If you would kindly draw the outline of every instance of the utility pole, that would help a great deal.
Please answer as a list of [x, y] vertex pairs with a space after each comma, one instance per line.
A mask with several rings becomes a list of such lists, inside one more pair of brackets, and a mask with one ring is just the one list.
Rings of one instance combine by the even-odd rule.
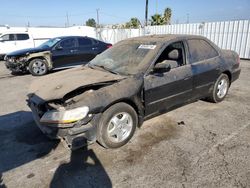
[[145, 14], [145, 26], [147, 26], [148, 22], [148, 0], [146, 0]]
[[67, 27], [69, 27], [69, 18], [68, 13], [67, 11], [66, 16], [67, 21], [66, 24], [67, 22]]
[[156, 0], [156, 14], [158, 14], [158, 0]]
[[96, 29], [98, 39], [100, 39], [100, 35], [99, 26], [99, 9], [100, 8], [96, 9], [97, 16], [97, 20]]
[[189, 23], [189, 13], [187, 13], [187, 23]]

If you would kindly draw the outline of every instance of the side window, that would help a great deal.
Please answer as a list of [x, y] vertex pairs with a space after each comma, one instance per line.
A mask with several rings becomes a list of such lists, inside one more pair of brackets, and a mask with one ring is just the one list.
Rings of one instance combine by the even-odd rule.
[[212, 58], [218, 56], [218, 52], [207, 42], [204, 40], [192, 39], [187, 41], [189, 50], [189, 59], [190, 63], [193, 63], [201, 61]]
[[7, 34], [3, 36], [2, 35], [2, 39], [5, 41], [14, 41], [15, 39], [15, 38], [14, 34]]
[[16, 34], [17, 40], [28, 40], [29, 39], [29, 35], [27, 34]]
[[185, 52], [183, 42], [174, 42], [166, 47], [165, 49], [159, 57], [156, 62], [156, 64], [159, 63], [161, 63], [166, 60], [171, 64], [171, 68], [174, 68], [185, 65]]
[[93, 44], [91, 39], [85, 38], [78, 38], [78, 42], [80, 47], [83, 46], [88, 46]]
[[62, 48], [72, 48], [76, 47], [76, 40], [73, 38], [68, 38], [70, 39], [66, 39], [61, 42], [60, 45]]

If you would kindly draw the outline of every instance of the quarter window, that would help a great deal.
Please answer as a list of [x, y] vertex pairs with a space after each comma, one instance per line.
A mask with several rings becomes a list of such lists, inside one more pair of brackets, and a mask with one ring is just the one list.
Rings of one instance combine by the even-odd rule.
[[188, 42], [189, 52], [189, 62], [192, 63], [193, 63], [201, 61], [212, 58], [218, 56], [218, 53], [209, 43], [204, 40], [203, 40], [192, 39], [187, 41]]

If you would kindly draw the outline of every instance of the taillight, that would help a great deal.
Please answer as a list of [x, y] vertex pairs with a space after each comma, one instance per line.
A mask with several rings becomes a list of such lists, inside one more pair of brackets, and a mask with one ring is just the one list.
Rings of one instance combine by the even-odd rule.
[[107, 48], [111, 48], [112, 46], [112, 44], [108, 44], [107, 47]]
[[238, 55], [237, 63], [240, 64], [240, 57]]

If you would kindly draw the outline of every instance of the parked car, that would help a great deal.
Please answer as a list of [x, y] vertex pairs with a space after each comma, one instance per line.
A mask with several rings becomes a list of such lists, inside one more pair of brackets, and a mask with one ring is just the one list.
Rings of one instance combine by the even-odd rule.
[[50, 38], [46, 38], [34, 39], [30, 33], [28, 32], [10, 31], [9, 32], [5, 32], [0, 35], [0, 60], [3, 60], [5, 55], [8, 53], [22, 49], [27, 48], [33, 48], [37, 46], [37, 44], [40, 44], [44, 42]]
[[10, 53], [5, 56], [6, 66], [9, 69], [13, 72], [25, 72], [29, 71], [32, 75], [37, 76], [45, 75], [48, 71], [56, 69], [68, 68], [79, 65], [85, 64], [91, 60], [97, 55], [113, 45], [91, 38], [87, 37], [71, 36], [65, 37], [59, 37], [51, 39], [36, 48], [32, 48], [15, 51]]
[[130, 140], [136, 129], [142, 125], [143, 121], [159, 115], [185, 104], [201, 99], [206, 99], [215, 103], [220, 102], [226, 97], [229, 87], [240, 75], [239, 57], [237, 53], [232, 51], [219, 49], [216, 45], [204, 37], [184, 35], [155, 35], [153, 36], [140, 37], [125, 40], [118, 43], [95, 58], [86, 66], [57, 73], [35, 81], [28, 96], [28, 104], [32, 110], [35, 121], [42, 131], [47, 135], [51, 137], [60, 138], [72, 149], [80, 147], [87, 141], [90, 143], [97, 141], [103, 146], [107, 148], [117, 148], [122, 146]]

